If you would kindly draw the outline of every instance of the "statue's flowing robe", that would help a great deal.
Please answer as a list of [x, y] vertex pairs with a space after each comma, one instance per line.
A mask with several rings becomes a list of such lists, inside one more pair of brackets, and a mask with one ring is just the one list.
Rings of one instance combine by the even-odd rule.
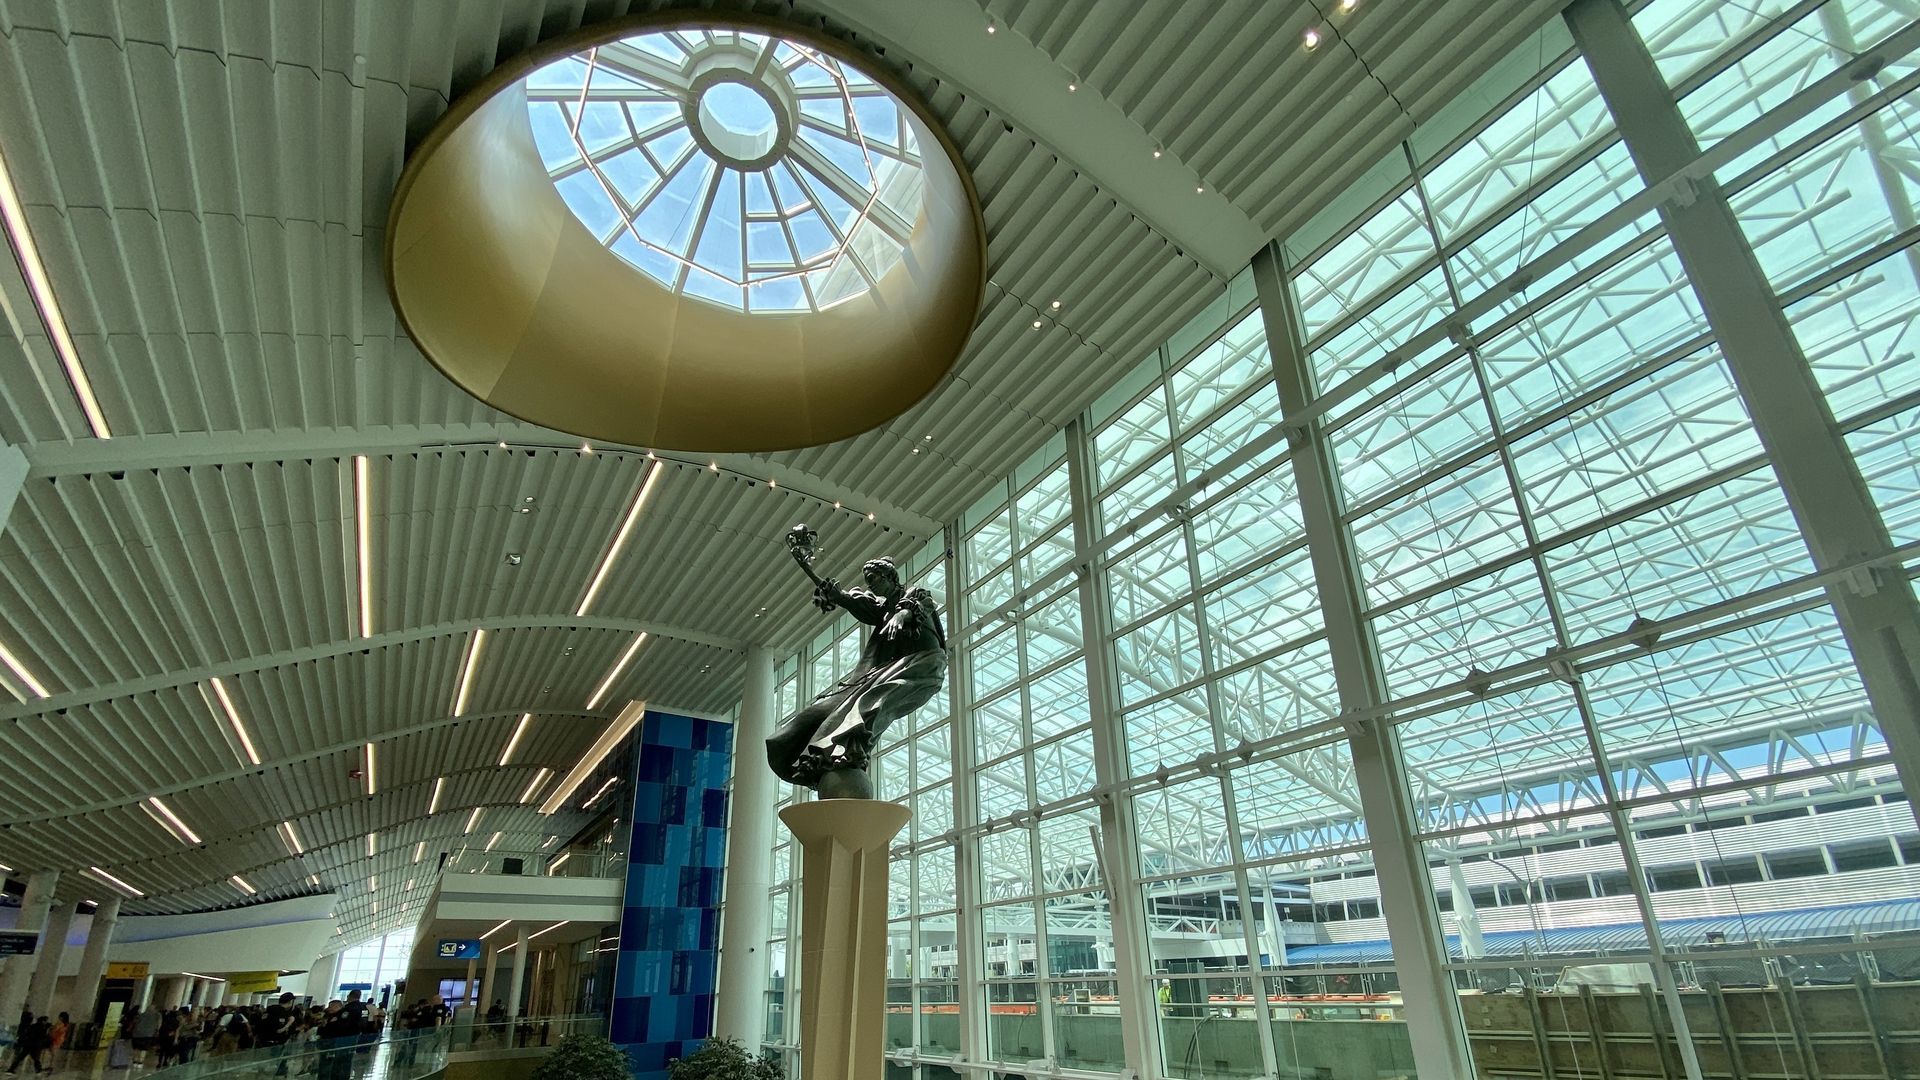
[[[882, 734], [896, 719], [910, 714], [937, 694], [943, 686], [947, 660], [944, 633], [933, 597], [926, 589], [913, 589], [891, 602], [864, 589], [841, 591], [841, 604], [863, 623], [873, 626], [855, 669], [783, 721], [767, 742], [770, 766], [783, 781], [816, 788], [825, 773], [841, 769], [865, 769]], [[879, 630], [893, 621], [902, 624], [902, 632], [888, 639]]]

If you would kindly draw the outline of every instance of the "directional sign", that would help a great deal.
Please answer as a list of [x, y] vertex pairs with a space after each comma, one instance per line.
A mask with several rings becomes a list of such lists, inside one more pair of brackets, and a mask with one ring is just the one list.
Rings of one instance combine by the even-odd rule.
[[470, 940], [440, 939], [438, 943], [437, 955], [440, 960], [452, 960], [478, 959], [482, 952], [481, 942], [476, 939]]
[[36, 951], [39, 935], [37, 931], [0, 930], [0, 955], [29, 955]]

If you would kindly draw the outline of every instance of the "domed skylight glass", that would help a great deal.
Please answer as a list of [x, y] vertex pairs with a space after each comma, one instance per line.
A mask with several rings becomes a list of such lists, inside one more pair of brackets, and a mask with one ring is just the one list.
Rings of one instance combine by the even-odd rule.
[[618, 256], [671, 290], [735, 310], [773, 313], [821, 310], [862, 294], [899, 263], [923, 206], [919, 148], [906, 111], [889, 92], [854, 68], [805, 44], [751, 33], [696, 28], [638, 35], [554, 62], [528, 76], [525, 85], [534, 140], [561, 196], [581, 223]]

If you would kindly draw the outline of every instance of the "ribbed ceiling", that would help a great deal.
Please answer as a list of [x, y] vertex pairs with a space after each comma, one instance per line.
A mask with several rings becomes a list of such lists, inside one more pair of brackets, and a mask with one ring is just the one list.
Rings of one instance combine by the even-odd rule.
[[[1298, 225], [1462, 86], [1547, 17], [1554, 0], [1365, 0], [1316, 51], [1300, 47], [1314, 5], [1281, 0], [1138, 3], [1126, 0], [926, 0], [981, 32], [994, 19], [1001, 55], [869, 39], [863, 29], [896, 12], [868, 0], [821, 0], [754, 7], [850, 37], [922, 90], [972, 167], [988, 221], [991, 283], [972, 344], [949, 380], [887, 427], [831, 446], [761, 458], [667, 461], [578, 442], [497, 414], [444, 381], [398, 330], [379, 269], [387, 202], [407, 152], [462, 89], [531, 43], [639, 7], [614, 1], [201, 0], [52, 5], [0, 2], [0, 143], [67, 324], [115, 438], [94, 441], [20, 273], [0, 272], [0, 439], [25, 451], [33, 471], [0, 536], [0, 637], [53, 696], [0, 707], [0, 755], [30, 766], [0, 771], [0, 864], [61, 868], [74, 896], [105, 894], [81, 869], [105, 867], [149, 894], [129, 911], [193, 910], [247, 901], [227, 878], [240, 873], [266, 898], [337, 889], [345, 942], [406, 923], [437, 853], [502, 832], [501, 849], [528, 849], [580, 825], [581, 814], [542, 818], [516, 800], [539, 767], [567, 770], [625, 700], [723, 715], [737, 699], [744, 643], [788, 650], [821, 625], [780, 539], [800, 519], [821, 528], [826, 570], [846, 576], [872, 554], [904, 555], [1211, 299], [1265, 239]], [[1077, 108], [1114, 111], [1161, 160], [1077, 160], [1045, 134], [1073, 128]], [[374, 636], [358, 636], [353, 458], [365, 454], [370, 481]], [[589, 616], [573, 613], [650, 467], [664, 471]], [[1178, 169], [1201, 180], [1198, 202], [1129, 204], [1140, 169]], [[1001, 64], [1059, 73], [1059, 98], [1007, 100]], [[450, 715], [461, 667], [474, 628], [490, 631], [466, 714]], [[263, 761], [253, 767], [208, 687], [220, 678]], [[159, 796], [204, 842], [184, 846], [139, 805]], [[586, 701], [640, 631], [651, 637], [596, 710]], [[1238, 252], [1201, 240], [1220, 221], [1255, 223]], [[518, 716], [537, 717], [510, 766], [496, 764]], [[353, 777], [368, 741], [378, 745], [378, 794]], [[291, 821], [308, 852], [293, 858], [277, 827]], [[448, 777], [439, 814], [426, 813], [437, 776]], [[488, 807], [472, 838], [461, 835], [472, 806]]]

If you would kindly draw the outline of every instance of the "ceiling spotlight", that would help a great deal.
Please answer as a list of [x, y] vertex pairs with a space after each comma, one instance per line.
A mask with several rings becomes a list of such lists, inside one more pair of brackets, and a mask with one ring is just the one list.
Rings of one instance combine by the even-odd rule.
[[1339, 7], [1342, 12], [1350, 12], [1357, 8], [1358, 0], [1340, 0]]
[[1042, 328], [1042, 320], [1036, 318], [1031, 325], [1033, 329], [1038, 330]]
[[777, 479], [772, 479], [770, 478], [768, 482], [768, 487], [771, 489], [777, 489]]
[[[927, 441], [929, 442], [933, 440], [933, 436], [931, 433], [923, 435], [923, 441]], [[1054, 306], [1058, 307], [1058, 302], [1056, 301]]]
[[1069, 82], [1067, 88], [1070, 93], [1077, 92], [1077, 82]]
[[1314, 27], [1310, 27], [1303, 33], [1303, 39], [1304, 47], [1310, 51], [1316, 49], [1322, 41], [1319, 29]]
[[498, 448], [504, 449], [508, 448], [508, 443], [504, 440], [500, 440], [497, 444]]
[[868, 520], [872, 521], [876, 520], [876, 515], [870, 512], [867, 516]]
[[1205, 190], [1204, 185], [1196, 185], [1196, 193], [1204, 193]]
[[838, 501], [833, 503], [833, 508], [837, 510], [842, 509], [842, 503]]
[[997, 33], [997, 24], [994, 20], [990, 19], [986, 26], [986, 33], [991, 34]]
[[921, 452], [921, 448], [917, 446], [910, 448], [910, 453], [916, 455]]
[[594, 450], [590, 443], [583, 442], [579, 452], [584, 456], [593, 454]]
[[1058, 299], [1053, 299], [1050, 304], [1050, 309], [1058, 311], [1062, 306], [1062, 301]]
[[523, 561], [523, 554], [515, 552], [506, 554], [506, 561], [508, 565], [515, 566], [521, 565]]
[[719, 472], [719, 467], [716, 461], [709, 463], [709, 472]]
[[1156, 147], [1152, 152], [1152, 157], [1157, 160], [1161, 158], [1163, 154], [1162, 150]]

